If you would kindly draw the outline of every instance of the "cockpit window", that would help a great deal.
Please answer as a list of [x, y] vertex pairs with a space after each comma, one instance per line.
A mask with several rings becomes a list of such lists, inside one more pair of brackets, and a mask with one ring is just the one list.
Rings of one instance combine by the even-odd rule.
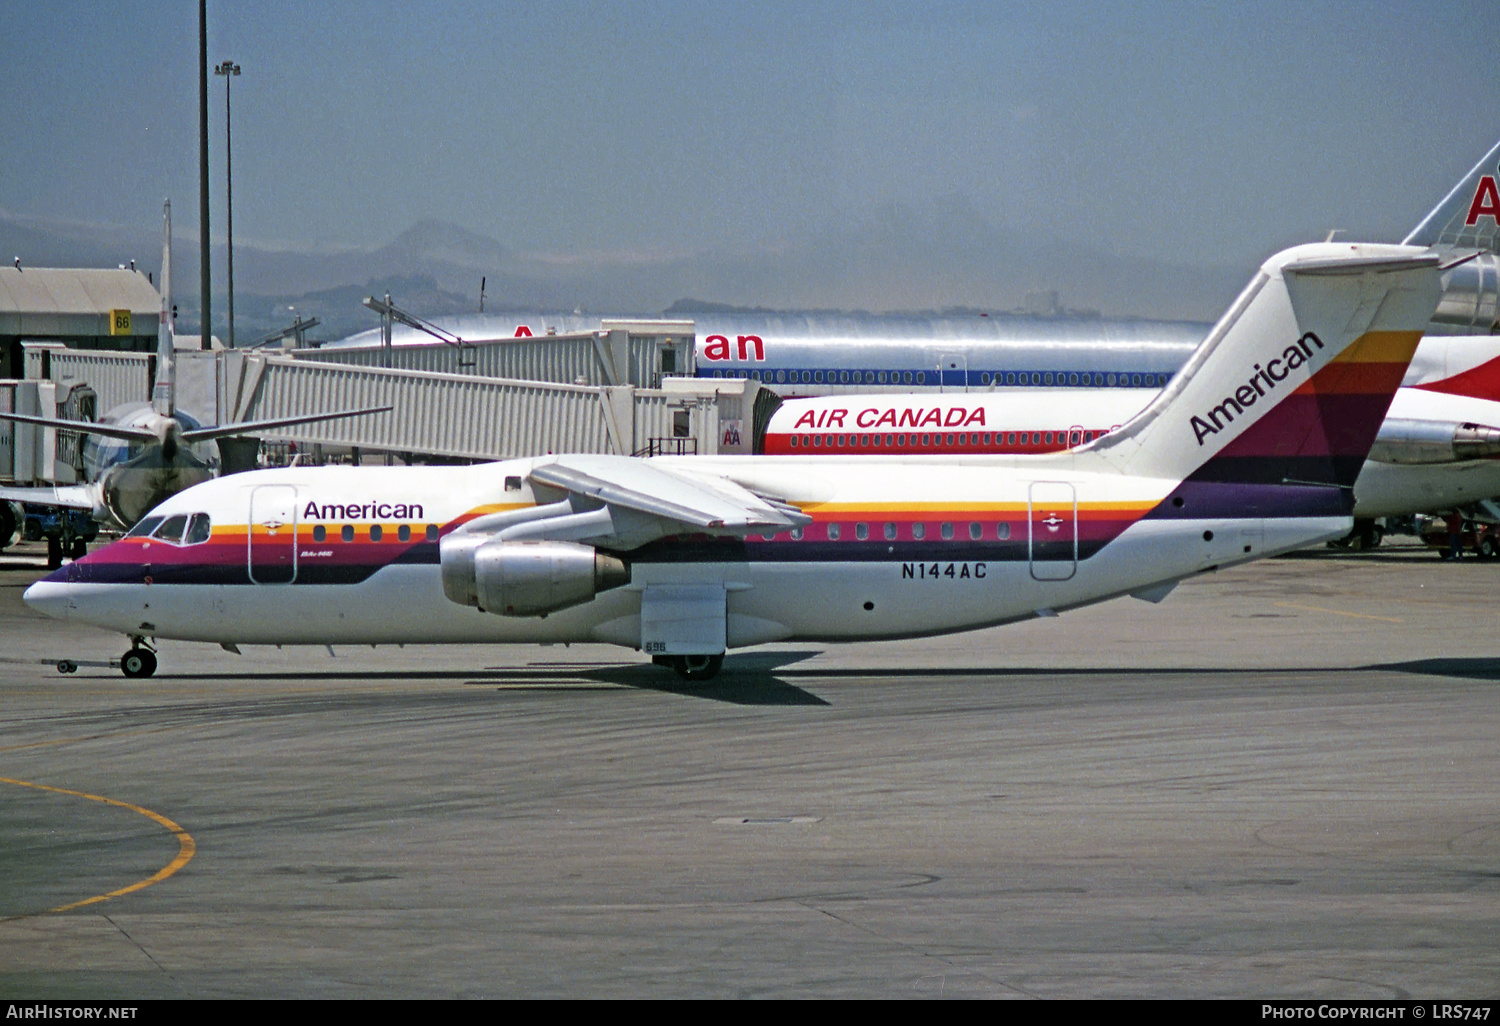
[[176, 515], [169, 518], [152, 534], [153, 538], [175, 544], [180, 543], [188, 519], [187, 515]]
[[209, 539], [211, 532], [211, 522], [209, 516], [204, 513], [197, 513], [192, 516], [183, 541], [187, 546], [205, 542]]
[[139, 521], [124, 537], [140, 537], [150, 535], [157, 526], [162, 523], [164, 518], [148, 516]]

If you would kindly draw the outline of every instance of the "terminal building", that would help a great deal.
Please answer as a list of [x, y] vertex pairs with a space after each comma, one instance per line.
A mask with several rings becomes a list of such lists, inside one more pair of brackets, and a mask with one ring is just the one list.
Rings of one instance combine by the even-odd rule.
[[25, 376], [24, 342], [54, 342], [71, 349], [135, 352], [154, 352], [157, 342], [160, 296], [147, 274], [129, 269], [30, 268], [18, 266], [0, 267], [0, 374], [0, 378], [20, 379]]

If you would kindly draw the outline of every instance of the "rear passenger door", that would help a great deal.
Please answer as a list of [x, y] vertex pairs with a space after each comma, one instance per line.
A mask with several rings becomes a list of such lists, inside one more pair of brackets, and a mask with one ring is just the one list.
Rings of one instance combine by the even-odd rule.
[[1028, 515], [1029, 529], [1028, 542], [1031, 576], [1038, 581], [1058, 581], [1072, 579], [1077, 568], [1077, 503], [1073, 485], [1063, 482], [1032, 482], [1029, 490]]

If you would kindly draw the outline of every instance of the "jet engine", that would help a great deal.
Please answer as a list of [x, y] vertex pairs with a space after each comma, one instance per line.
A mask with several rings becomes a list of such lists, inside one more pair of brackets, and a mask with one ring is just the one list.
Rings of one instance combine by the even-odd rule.
[[1390, 418], [1383, 422], [1369, 456], [1370, 461], [1406, 465], [1439, 464], [1500, 457], [1500, 428], [1465, 422]]
[[623, 560], [601, 553], [591, 546], [566, 541], [501, 541], [490, 535], [459, 535], [444, 539], [440, 546], [441, 573], [445, 595], [452, 601], [503, 616], [540, 616], [588, 601], [598, 593], [629, 583], [631, 573]]
[[1456, 329], [1451, 333], [1474, 334], [1492, 334], [1500, 332], [1500, 258], [1493, 254], [1483, 254], [1451, 269], [1443, 275], [1443, 293], [1438, 307], [1432, 318], [1432, 323]]

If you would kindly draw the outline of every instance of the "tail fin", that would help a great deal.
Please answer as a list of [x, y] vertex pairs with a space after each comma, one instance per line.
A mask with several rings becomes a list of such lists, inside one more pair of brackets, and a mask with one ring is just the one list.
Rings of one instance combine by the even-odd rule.
[[[1184, 515], [1243, 515], [1247, 505], [1267, 514], [1345, 513], [1352, 505], [1352, 487], [1440, 295], [1438, 256], [1418, 248], [1384, 245], [1321, 244], [1296, 247], [1270, 258], [1167, 389], [1132, 422], [1096, 443], [1099, 451], [1127, 473], [1181, 480], [1197, 500], [1188, 511], [1181, 489], [1172, 500]], [[1305, 487], [1328, 493], [1319, 498], [1302, 493]], [[1268, 486], [1293, 486], [1270, 494]]]
[[1500, 164], [1500, 143], [1497, 143], [1418, 225], [1402, 242], [1407, 245], [1461, 249], [1475, 249], [1497, 253], [1497, 238], [1500, 234]]
[[159, 414], [170, 417], [175, 411], [174, 364], [175, 354], [175, 329], [171, 287], [171, 218], [170, 199], [164, 202], [164, 245], [161, 272], [161, 310], [159, 318], [157, 367], [152, 399], [153, 409]]

